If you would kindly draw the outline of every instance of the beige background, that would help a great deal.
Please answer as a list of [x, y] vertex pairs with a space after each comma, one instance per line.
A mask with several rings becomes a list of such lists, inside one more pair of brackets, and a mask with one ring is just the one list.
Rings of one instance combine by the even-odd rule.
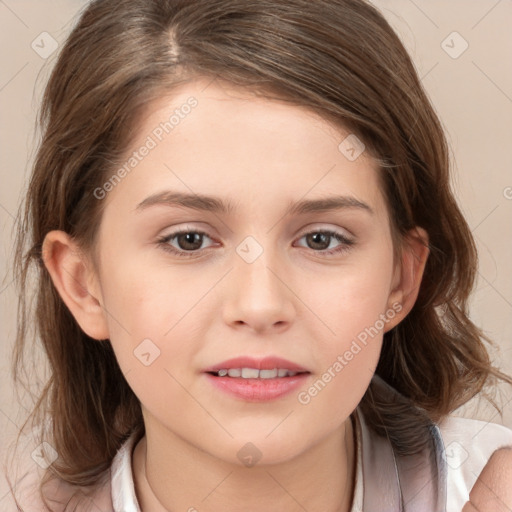
[[[512, 175], [510, 151], [512, 130], [512, 70], [510, 64], [512, 53], [512, 1], [502, 0], [374, 0], [374, 4], [381, 9], [402, 38], [410, 52], [447, 132], [455, 164], [454, 182], [458, 197], [477, 241], [481, 257], [478, 283], [473, 297], [471, 309], [472, 317], [499, 345], [500, 353], [493, 356], [500, 367], [512, 374]], [[1, 132], [0, 201], [0, 313], [0, 427], [2, 442], [1, 456], [21, 423], [25, 410], [15, 401], [10, 381], [9, 366], [15, 329], [15, 296], [9, 266], [11, 259], [13, 221], [28, 174], [35, 147], [34, 121], [42, 86], [56, 54], [45, 60], [30, 47], [33, 40], [40, 41], [41, 32], [48, 32], [61, 45], [84, 1], [74, 0], [0, 0], [0, 41], [1, 47], [0, 86]], [[512, 426], [512, 392], [510, 387], [501, 387], [501, 403], [505, 412], [502, 418], [488, 407], [467, 407], [458, 413]], [[3, 478], [0, 484], [0, 509], [5, 510], [7, 499], [2, 503], [7, 488]]]

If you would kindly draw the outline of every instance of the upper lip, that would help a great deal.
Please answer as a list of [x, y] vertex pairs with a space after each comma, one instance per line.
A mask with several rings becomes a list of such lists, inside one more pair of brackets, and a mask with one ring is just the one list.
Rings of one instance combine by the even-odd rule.
[[262, 370], [268, 369], [270, 370], [275, 368], [280, 369], [285, 369], [296, 372], [309, 372], [308, 370], [295, 363], [279, 357], [271, 356], [261, 358], [257, 358], [246, 356], [242, 356], [227, 360], [209, 367], [204, 370], [204, 372], [217, 372], [222, 369], [245, 368], [252, 368]]

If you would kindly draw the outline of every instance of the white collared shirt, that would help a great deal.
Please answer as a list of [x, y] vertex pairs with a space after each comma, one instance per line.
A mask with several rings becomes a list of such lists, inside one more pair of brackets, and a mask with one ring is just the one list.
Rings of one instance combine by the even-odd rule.
[[[497, 424], [450, 416], [439, 425], [444, 443], [448, 470], [447, 485], [447, 497], [446, 512], [460, 512], [469, 498], [469, 493], [486, 463], [495, 450], [504, 446], [512, 446], [512, 430]], [[142, 512], [138, 504], [133, 483], [132, 464], [132, 456], [135, 440], [133, 436], [124, 443], [112, 463], [111, 481], [114, 512]], [[358, 438], [356, 464], [356, 479], [353, 505], [350, 512], [361, 512], [363, 508], [363, 496], [364, 486], [363, 477], [361, 440]]]

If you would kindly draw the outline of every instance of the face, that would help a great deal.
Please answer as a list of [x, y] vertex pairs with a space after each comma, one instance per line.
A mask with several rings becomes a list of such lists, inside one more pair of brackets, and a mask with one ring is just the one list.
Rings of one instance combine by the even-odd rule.
[[[362, 398], [377, 365], [384, 333], [399, 321], [401, 308], [400, 269], [394, 264], [390, 222], [376, 166], [365, 150], [361, 155], [351, 135], [304, 108], [258, 97], [225, 84], [196, 80], [151, 105], [138, 128], [138, 134], [124, 168], [95, 193], [105, 207], [97, 239], [97, 272], [89, 287], [101, 304], [105, 327], [127, 381], [142, 404], [147, 429], [161, 429], [220, 459], [237, 463], [237, 453], [248, 441], [257, 447], [269, 463], [287, 460], [307, 450], [342, 426]], [[276, 373], [273, 369], [290, 370], [298, 375]]]

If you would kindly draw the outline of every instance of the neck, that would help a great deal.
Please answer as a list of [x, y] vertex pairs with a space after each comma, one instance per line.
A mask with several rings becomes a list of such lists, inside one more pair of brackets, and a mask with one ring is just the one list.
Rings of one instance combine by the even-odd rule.
[[321, 510], [327, 512], [349, 512], [353, 498], [355, 473], [355, 447], [353, 423], [349, 418], [340, 428], [313, 447], [290, 460], [278, 464], [264, 465], [257, 464], [250, 468], [222, 461], [192, 446], [185, 441], [166, 432], [165, 440], [157, 432], [149, 431], [138, 443], [133, 454], [133, 471], [137, 497], [142, 511], [163, 512], [187, 511], [192, 512], [212, 512], [220, 510], [227, 512], [247, 512], [260, 509], [272, 512], [303, 512], [307, 510]]

